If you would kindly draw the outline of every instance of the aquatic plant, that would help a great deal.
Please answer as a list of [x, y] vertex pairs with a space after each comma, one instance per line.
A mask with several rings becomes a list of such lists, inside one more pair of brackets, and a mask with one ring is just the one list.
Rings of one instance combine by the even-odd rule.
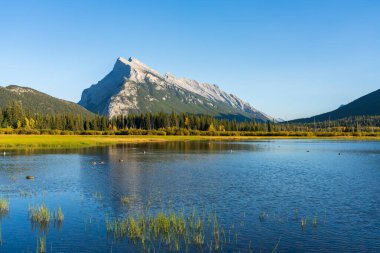
[[50, 223], [51, 217], [52, 216], [50, 211], [45, 204], [42, 204], [38, 207], [29, 207], [29, 214], [32, 224], [32, 225], [36, 225], [42, 229], [43, 230], [47, 229]]
[[137, 197], [134, 195], [132, 196], [122, 196], [120, 200], [123, 205], [128, 205], [132, 203], [136, 202]]
[[312, 224], [314, 228], [317, 227], [317, 216], [314, 216], [312, 222]]
[[54, 216], [56, 220], [58, 223], [62, 223], [64, 219], [64, 215], [61, 208], [60, 207], [56, 210], [58, 211], [55, 211]]
[[307, 222], [307, 219], [303, 217], [301, 219], [301, 226], [302, 230], [304, 230], [306, 226]]
[[93, 193], [93, 196], [92, 196], [95, 201], [102, 201], [103, 200], [103, 196], [101, 192], [97, 192]]
[[0, 215], [4, 215], [8, 213], [9, 211], [9, 201], [6, 199], [0, 199]]
[[260, 212], [259, 216], [259, 220], [262, 221], [263, 221], [268, 217], [268, 213], [264, 211], [263, 211], [261, 212]]
[[46, 236], [43, 236], [39, 238], [39, 244], [37, 246], [38, 250], [37, 252], [41, 253], [45, 253], [46, 251]]
[[124, 218], [114, 220], [106, 219], [106, 229], [108, 236], [113, 236], [114, 239], [127, 239], [132, 243], [140, 245], [143, 252], [150, 247], [154, 248], [158, 245], [165, 245], [169, 251], [188, 251], [189, 246], [201, 249], [207, 246], [216, 251], [221, 250], [223, 242], [227, 242], [224, 232], [219, 224], [216, 213], [214, 213], [210, 223], [205, 223], [205, 216], [198, 215], [194, 210], [190, 215], [186, 216], [183, 212], [171, 212], [167, 213], [163, 211], [158, 212], [153, 216], [148, 213], [149, 211], [136, 216], [129, 214]]

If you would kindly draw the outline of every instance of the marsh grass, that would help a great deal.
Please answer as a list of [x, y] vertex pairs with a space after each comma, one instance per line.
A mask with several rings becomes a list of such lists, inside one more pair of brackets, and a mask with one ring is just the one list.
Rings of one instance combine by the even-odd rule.
[[45, 230], [49, 227], [50, 223], [51, 217], [52, 216], [50, 211], [45, 204], [41, 204], [40, 206], [36, 207], [30, 207], [28, 208], [30, 219], [32, 223], [33, 227], [36, 226], [37, 226], [42, 230], [44, 231]]
[[9, 201], [6, 199], [0, 199], [0, 216], [4, 216], [4, 215], [8, 214], [9, 210]]
[[61, 208], [59, 207], [55, 213], [55, 219], [58, 221], [56, 222], [62, 223], [64, 219], [64, 215]]
[[317, 220], [317, 216], [314, 216], [312, 220], [312, 224], [315, 229], [317, 226], [318, 221]]
[[303, 231], [306, 227], [307, 223], [307, 219], [304, 217], [302, 217], [301, 220], [301, 227]]
[[36, 252], [39, 253], [37, 252], [41, 253], [45, 253], [46, 251], [46, 236], [43, 236], [39, 238], [37, 242], [37, 248]]
[[52, 213], [49, 209], [45, 204], [41, 204], [40, 206], [34, 207], [29, 207], [28, 209], [31, 222], [33, 227], [37, 226], [38, 227], [43, 231], [45, 231], [49, 228], [50, 224], [54, 221], [58, 226], [59, 228], [62, 224], [64, 219], [64, 215], [61, 208], [60, 207]]
[[169, 251], [186, 251], [190, 248], [201, 250], [208, 248], [212, 251], [218, 251], [222, 248], [223, 244], [227, 242], [224, 230], [219, 224], [216, 213], [212, 213], [211, 221], [206, 222], [206, 215], [199, 215], [195, 210], [186, 216], [183, 212], [173, 212], [166, 213], [161, 211], [154, 215], [146, 213], [142, 213], [137, 216], [129, 214], [125, 218], [113, 220], [106, 219], [106, 227], [107, 235], [112, 237], [117, 240], [127, 239], [130, 242], [140, 246], [142, 251], [146, 251], [150, 249], [156, 250], [163, 246]]

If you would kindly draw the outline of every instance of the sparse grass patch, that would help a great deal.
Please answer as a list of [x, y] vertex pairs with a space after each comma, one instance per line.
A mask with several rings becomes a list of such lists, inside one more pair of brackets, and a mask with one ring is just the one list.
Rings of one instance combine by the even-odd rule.
[[6, 214], [9, 212], [9, 201], [6, 199], [0, 199], [0, 213], [1, 215]]
[[206, 216], [199, 215], [194, 211], [186, 217], [184, 213], [173, 212], [167, 213], [161, 211], [154, 215], [146, 214], [141, 214], [137, 217], [130, 214], [121, 219], [112, 220], [106, 219], [106, 226], [107, 234], [117, 240], [127, 239], [131, 242], [141, 246], [142, 251], [146, 251], [147, 248], [155, 248], [160, 245], [164, 245], [168, 251], [179, 251], [191, 248], [205, 249], [205, 245], [213, 251], [217, 251], [222, 247], [222, 243], [227, 243], [223, 228], [219, 224], [216, 214], [214, 212], [209, 223], [205, 222]]

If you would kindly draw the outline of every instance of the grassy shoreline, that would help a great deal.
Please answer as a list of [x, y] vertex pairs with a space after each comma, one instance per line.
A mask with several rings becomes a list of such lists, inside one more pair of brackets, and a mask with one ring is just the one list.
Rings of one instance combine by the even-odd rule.
[[340, 136], [328, 137], [306, 136], [168, 136], [146, 135], [134, 135], [120, 136], [116, 135], [102, 136], [70, 135], [0, 135], [0, 149], [7, 149], [38, 148], [79, 148], [110, 145], [134, 143], [161, 142], [172, 141], [239, 141], [284, 139], [317, 139], [340, 140], [359, 140], [357, 141], [371, 140], [380, 141], [380, 137], [373, 137], [363, 136], [359, 137], [355, 136]]

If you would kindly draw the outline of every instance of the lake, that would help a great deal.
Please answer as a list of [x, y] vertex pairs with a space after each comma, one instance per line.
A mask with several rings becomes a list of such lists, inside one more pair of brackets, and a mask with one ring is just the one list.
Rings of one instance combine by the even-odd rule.
[[[135, 144], [72, 150], [11, 150], [0, 157], [0, 198], [9, 201], [9, 211], [1, 215], [1, 252], [35, 252], [44, 244], [46, 252], [164, 252], [170, 251], [207, 252], [213, 251], [232, 252], [380, 252], [380, 142], [370, 141], [294, 140], [262, 140], [247, 142], [217, 142], [197, 141]], [[131, 218], [153, 220], [161, 213], [169, 216], [173, 214], [183, 218], [185, 231], [169, 236], [160, 232], [154, 236], [141, 235], [133, 237], [132, 232], [118, 233], [115, 226], [125, 219], [131, 222]], [[31, 210], [45, 204], [51, 211], [51, 221], [44, 226], [31, 220]], [[195, 243], [195, 228], [188, 228], [192, 216], [195, 227], [198, 219], [201, 242]], [[54, 215], [60, 207], [64, 215], [63, 222], [57, 222]], [[34, 176], [33, 180], [26, 180], [27, 175]]]

